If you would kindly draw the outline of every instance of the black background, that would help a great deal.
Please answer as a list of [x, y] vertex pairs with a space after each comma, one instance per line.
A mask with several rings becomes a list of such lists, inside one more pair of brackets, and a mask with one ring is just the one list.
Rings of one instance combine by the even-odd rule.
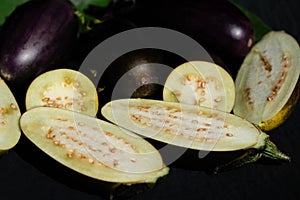
[[[299, 187], [300, 183], [300, 125], [299, 121], [300, 105], [298, 105], [292, 114], [284, 124], [278, 128], [270, 132], [271, 138], [278, 147], [292, 157], [292, 162], [284, 164], [272, 164], [256, 163], [216, 175], [206, 173], [199, 169], [188, 170], [177, 167], [171, 168], [170, 174], [152, 189], [135, 196], [131, 199], [223, 199], [238, 200], [243, 199], [247, 200], [260, 198], [277, 199], [300, 199], [300, 191]], [[88, 200], [103, 199], [93, 186], [84, 179], [76, 179], [71, 177], [74, 173], [69, 170], [60, 169], [59, 165], [49, 159], [37, 149], [34, 148], [22, 138], [21, 142], [14, 148], [0, 158], [0, 200], [28, 199], [32, 200], [41, 199], [57, 199]], [[274, 30], [284, 30], [292, 35], [300, 42], [300, 30], [298, 26], [300, 22], [300, 16], [299, 12], [300, 4], [298, 0], [234, 0], [249, 10], [257, 15]]]

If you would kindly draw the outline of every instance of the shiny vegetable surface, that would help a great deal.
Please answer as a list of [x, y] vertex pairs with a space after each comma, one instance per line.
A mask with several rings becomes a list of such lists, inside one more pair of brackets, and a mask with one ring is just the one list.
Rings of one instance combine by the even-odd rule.
[[212, 50], [222, 57], [238, 58], [243, 57], [249, 52], [254, 42], [254, 33], [252, 25], [248, 18], [235, 6], [231, 2], [222, 0], [187, 0], [183, 1], [177, 0], [164, 0], [160, 1], [152, 0], [145, 1], [141, 0], [137, 0], [135, 5], [132, 10], [124, 12], [122, 14], [137, 24], [137, 26], [156, 26], [168, 28], [176, 30], [186, 34], [192, 37], [196, 40], [208, 50]]
[[78, 27], [78, 21], [76, 16], [74, 13], [74, 7], [68, 1], [56, 0], [33, 0], [27, 2], [16, 8], [14, 12], [7, 18], [1, 30], [0, 37], [0, 74], [8, 83], [15, 85], [21, 85], [29, 82], [38, 74], [54, 66], [57, 67], [71, 50], [71, 47], [76, 40]]

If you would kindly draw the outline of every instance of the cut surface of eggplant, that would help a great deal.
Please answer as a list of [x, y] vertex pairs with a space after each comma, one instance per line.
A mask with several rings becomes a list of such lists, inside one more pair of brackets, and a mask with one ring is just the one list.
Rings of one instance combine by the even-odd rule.
[[46, 72], [37, 77], [30, 85], [27, 91], [26, 96], [26, 108], [27, 110], [31, 109], [35, 107], [44, 106], [66, 109], [78, 112], [81, 112], [88, 115], [95, 116], [98, 110], [98, 97], [96, 88], [93, 84], [91, 80], [89, 79], [83, 74], [77, 71], [69, 69], [59, 69]]
[[210, 152], [215, 151], [225, 152], [239, 150], [245, 150], [245, 154], [224, 165], [217, 168], [216, 171], [220, 171], [237, 167], [250, 163], [255, 162], [262, 157], [266, 157], [271, 159], [285, 161], [290, 161], [290, 157], [281, 152], [274, 143], [270, 141], [269, 136], [254, 125], [248, 121], [244, 119], [226, 112], [205, 107], [171, 102], [143, 99], [121, 99], [107, 103], [102, 109], [102, 115], [110, 121], [133, 132], [137, 133], [143, 136], [169, 144], [186, 148]]
[[39, 107], [30, 110], [23, 114], [20, 121], [21, 127], [25, 135], [38, 147], [47, 154], [64, 165], [78, 172], [93, 178], [108, 182], [127, 183], [134, 183], [155, 182], [158, 178], [168, 174], [168, 168], [164, 166], [160, 153], [149, 143], [145, 140], [130, 132], [120, 128], [110, 123], [82, 114], [63, 109], [44, 107]]
[[102, 115], [110, 121], [118, 125], [141, 135], [167, 143], [179, 146], [198, 150], [213, 151], [229, 151], [249, 148], [256, 144], [261, 133], [253, 124], [243, 119], [228, 113], [204, 107], [173, 102], [141, 99], [122, 99], [113, 101], [105, 105], [102, 109]]
[[234, 82], [230, 75], [221, 67], [213, 63], [201, 61], [192, 61], [183, 64], [179, 66], [172, 71], [168, 77], [164, 86], [163, 97], [164, 100], [202, 106], [208, 107], [228, 112], [232, 110], [235, 100], [235, 87]]
[[17, 103], [14, 97], [9, 88], [6, 84], [3, 79], [0, 78], [0, 154], [12, 148], [16, 145], [19, 140], [21, 135], [21, 131], [19, 125], [19, 119], [21, 115], [21, 113]]
[[[259, 124], [272, 119], [278, 113], [281, 111], [291, 97], [299, 78], [300, 68], [300, 50], [299, 45], [295, 39], [290, 35], [283, 31], [272, 31], [267, 34], [253, 47], [251, 51], [246, 57], [239, 71], [235, 82], [236, 86], [236, 102], [233, 110], [235, 114], [247, 119], [255, 124]], [[294, 105], [296, 102], [292, 102]], [[282, 120], [278, 120], [279, 123]]]

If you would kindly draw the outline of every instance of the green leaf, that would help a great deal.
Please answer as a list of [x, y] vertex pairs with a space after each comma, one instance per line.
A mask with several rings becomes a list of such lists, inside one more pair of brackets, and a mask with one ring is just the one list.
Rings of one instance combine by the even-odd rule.
[[13, 12], [16, 7], [28, 1], [29, 0], [1, 0], [0, 11], [0, 26], [2, 26], [8, 16]]
[[235, 4], [248, 18], [251, 22], [252, 23], [255, 34], [255, 40], [258, 41], [267, 33], [272, 30], [271, 29], [271, 28], [264, 23], [259, 17], [241, 6], [237, 4]]
[[102, 7], [107, 7], [109, 5], [110, 1], [111, 0], [70, 0], [75, 6], [77, 10], [81, 11], [82, 12], [87, 9], [90, 5]]

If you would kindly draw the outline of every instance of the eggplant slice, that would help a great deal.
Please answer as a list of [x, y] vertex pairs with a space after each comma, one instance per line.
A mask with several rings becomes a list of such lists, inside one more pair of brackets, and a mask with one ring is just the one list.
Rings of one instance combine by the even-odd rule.
[[290, 161], [290, 158], [280, 151], [270, 140], [268, 135], [263, 132], [250, 122], [237, 116], [221, 111], [205, 107], [171, 102], [143, 99], [122, 99], [108, 102], [102, 109], [102, 115], [110, 121], [118, 125], [143, 136], [169, 144], [192, 149], [206, 151], [214, 151], [225, 152], [239, 150], [246, 150], [246, 154], [223, 166], [218, 167], [217, 172], [227, 168], [231, 168], [254, 162], [263, 156], [272, 159], [286, 161]]
[[164, 86], [163, 97], [164, 101], [170, 101], [203, 106], [212, 108], [228, 112], [232, 110], [235, 100], [235, 87], [234, 82], [231, 76], [221, 67], [213, 63], [202, 61], [191, 61], [183, 64], [174, 69], [169, 75]]
[[130, 130], [141, 135], [148, 137], [167, 143], [198, 150], [212, 151], [228, 151], [244, 149], [248, 148], [256, 144], [261, 133], [253, 124], [243, 119], [228, 113], [209, 108], [173, 102], [141, 99], [124, 99], [113, 101], [105, 105], [102, 109], [103, 116], [113, 123]]
[[83, 113], [91, 116], [95, 116], [98, 111], [98, 97], [96, 88], [90, 79], [80, 72], [74, 70], [68, 69], [58, 69], [56, 70], [48, 71], [35, 78], [28, 88], [26, 95], [26, 109], [28, 110], [36, 107], [43, 106], [61, 108]]
[[3, 79], [0, 78], [0, 153], [2, 153], [12, 148], [17, 144], [19, 140], [21, 135], [21, 131], [19, 125], [19, 119], [21, 115], [21, 113], [17, 103], [12, 93], [9, 88], [6, 84]]
[[[291, 112], [279, 112], [284, 109], [293, 109], [299, 99], [292, 96], [297, 96], [299, 92], [293, 93], [296, 87], [300, 71], [300, 50], [299, 45], [295, 39], [290, 35], [283, 31], [271, 31], [262, 38], [252, 49], [245, 59], [239, 71], [235, 82], [236, 86], [236, 102], [233, 110], [235, 114], [247, 119], [253, 123], [258, 125], [265, 130], [271, 130], [279, 126], [286, 118], [286, 114]], [[272, 118], [276, 117], [277, 124]], [[272, 123], [268, 123], [268, 121], [273, 121]], [[288, 100], [292, 98], [292, 102]], [[288, 102], [288, 107], [285, 106]]]
[[20, 121], [21, 127], [25, 135], [38, 147], [47, 154], [64, 165], [78, 172], [93, 178], [108, 182], [132, 184], [130, 183], [154, 183], [158, 178], [168, 174], [168, 168], [164, 166], [160, 153], [149, 143], [145, 140], [137, 135], [123, 129], [112, 124], [83, 114], [62, 109], [46, 107], [39, 107], [30, 110], [23, 114]]

